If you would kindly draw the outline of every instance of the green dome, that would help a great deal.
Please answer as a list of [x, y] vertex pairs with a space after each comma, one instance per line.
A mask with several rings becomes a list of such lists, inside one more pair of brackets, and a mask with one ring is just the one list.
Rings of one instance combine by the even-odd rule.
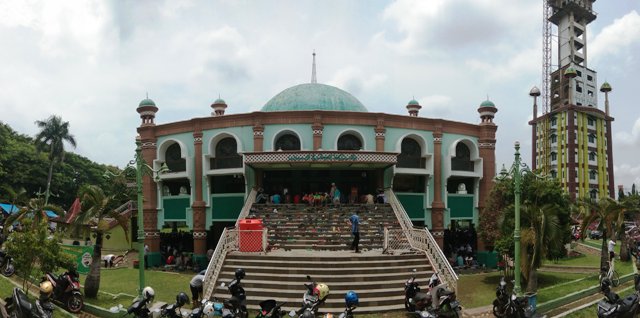
[[409, 105], [419, 105], [419, 102], [414, 99], [413, 99], [409, 101], [408, 104]]
[[154, 102], [150, 99], [146, 98], [139, 103], [139, 107], [148, 106], [156, 106]]
[[495, 105], [492, 101], [488, 100], [483, 101], [480, 105], [480, 107], [495, 107]]
[[226, 104], [226, 103], [223, 99], [219, 98], [215, 100], [213, 104]]
[[353, 96], [347, 92], [335, 87], [327, 85], [314, 83], [308, 83], [291, 87], [279, 93], [266, 103], [261, 110], [266, 112], [287, 111], [298, 111], [315, 110], [338, 111], [369, 112], [364, 105]]
[[601, 92], [609, 92], [613, 89], [612, 88], [609, 83], [605, 81], [602, 85], [600, 89]]
[[564, 75], [564, 77], [568, 77], [572, 78], [577, 76], [577, 72], [573, 67], [569, 67], [565, 70]]

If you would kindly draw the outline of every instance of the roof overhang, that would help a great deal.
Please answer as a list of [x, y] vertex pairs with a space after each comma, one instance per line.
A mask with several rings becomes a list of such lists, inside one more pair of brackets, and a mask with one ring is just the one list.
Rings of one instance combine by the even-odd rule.
[[278, 151], [274, 152], [265, 152], [243, 153], [245, 164], [255, 168], [270, 169], [372, 169], [385, 168], [396, 164], [398, 153], [382, 152], [356, 151]]

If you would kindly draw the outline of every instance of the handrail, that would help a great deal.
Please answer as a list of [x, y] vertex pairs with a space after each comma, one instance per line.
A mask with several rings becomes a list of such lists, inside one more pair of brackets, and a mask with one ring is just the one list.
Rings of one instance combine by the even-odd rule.
[[397, 198], [393, 190], [387, 189], [385, 194], [402, 228], [406, 235], [411, 247], [419, 250], [424, 251], [431, 264], [434, 266], [437, 273], [441, 278], [453, 291], [457, 291], [457, 285], [458, 277], [448, 260], [445, 256], [430, 232], [426, 229], [415, 229], [410, 219], [404, 208]]
[[[255, 201], [257, 191], [254, 187], [248, 195], [244, 205], [239, 215], [234, 228], [225, 228], [221, 235], [215, 250], [206, 271], [204, 282], [208, 282], [203, 294], [204, 295], [203, 299], [210, 299], [217, 283], [218, 278], [227, 255], [233, 248], [237, 249], [237, 240], [238, 232], [237, 230], [240, 220], [247, 217], [251, 208]], [[266, 240], [263, 239], [263, 252], [266, 248]], [[264, 233], [262, 237], [266, 237]]]
[[249, 216], [249, 212], [250, 212], [252, 206], [255, 202], [257, 192], [255, 188], [252, 188], [246, 199], [245, 203], [240, 213], [236, 222], [235, 227], [238, 228], [239, 223], [241, 219], [244, 219]]
[[218, 278], [222, 269], [227, 253], [237, 248], [237, 231], [232, 228], [225, 228], [221, 235], [205, 274], [204, 282], [209, 282], [205, 284], [204, 295], [203, 299], [211, 299], [216, 286]]

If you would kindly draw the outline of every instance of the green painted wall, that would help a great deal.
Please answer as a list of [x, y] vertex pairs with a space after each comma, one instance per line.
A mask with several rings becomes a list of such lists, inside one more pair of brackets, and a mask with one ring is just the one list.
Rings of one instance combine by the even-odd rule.
[[171, 220], [186, 221], [186, 212], [187, 208], [190, 208], [190, 196], [184, 196], [163, 197], [163, 204], [164, 220]]
[[236, 221], [244, 205], [244, 193], [239, 194], [215, 194], [211, 196], [211, 201], [212, 213], [211, 217], [213, 221]]
[[[132, 243], [130, 239], [127, 243], [127, 239], [124, 230], [121, 226], [117, 226], [107, 232], [110, 237], [111, 238], [107, 239], [105, 234], [103, 241], [103, 248], [108, 249], [122, 250], [123, 251], [128, 250], [132, 248]], [[131, 229], [129, 229], [129, 239], [131, 236]], [[92, 241], [96, 241], [93, 238]]]
[[462, 194], [448, 194], [447, 198], [448, 202], [447, 206], [450, 212], [450, 219], [457, 219], [461, 218], [468, 219], [474, 217], [474, 196], [469, 194], [466, 195]]
[[425, 219], [425, 207], [424, 209], [425, 202], [425, 198], [424, 194], [414, 193], [396, 193], [397, 198], [403, 206], [409, 217], [413, 220], [424, 221]]

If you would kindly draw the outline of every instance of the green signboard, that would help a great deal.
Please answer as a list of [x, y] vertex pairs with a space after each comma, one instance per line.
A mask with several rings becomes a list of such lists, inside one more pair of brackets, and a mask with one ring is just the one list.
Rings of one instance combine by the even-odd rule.
[[61, 251], [73, 257], [76, 262], [77, 266], [77, 271], [82, 274], [88, 274], [90, 268], [93, 252], [93, 246], [87, 246], [65, 245], [61, 245]]

